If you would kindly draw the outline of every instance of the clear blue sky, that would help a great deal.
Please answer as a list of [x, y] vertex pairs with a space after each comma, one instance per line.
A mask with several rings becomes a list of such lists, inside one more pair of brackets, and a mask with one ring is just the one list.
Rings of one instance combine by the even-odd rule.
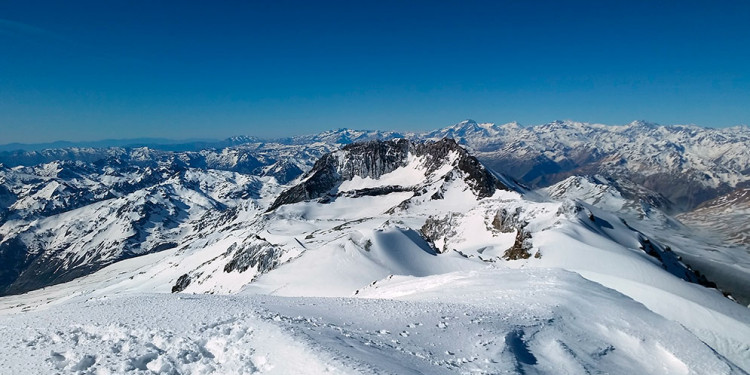
[[750, 123], [750, 2], [746, 1], [459, 1], [169, 1], [22, 1], [0, 1], [0, 143], [145, 137], [218, 138], [239, 134], [269, 136], [309, 133], [338, 127], [419, 130], [449, 125], [466, 118], [497, 123], [517, 121], [527, 125], [562, 119], [619, 124], [641, 119], [667, 124], [688, 123], [716, 127]]

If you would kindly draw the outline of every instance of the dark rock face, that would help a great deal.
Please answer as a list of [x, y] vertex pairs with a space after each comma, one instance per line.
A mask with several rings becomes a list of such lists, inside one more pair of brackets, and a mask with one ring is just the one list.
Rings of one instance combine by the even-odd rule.
[[[531, 235], [525, 228], [529, 223], [519, 220], [519, 211], [510, 211], [503, 209], [498, 211], [492, 221], [487, 227], [490, 230], [502, 233], [516, 233], [515, 243], [501, 255], [503, 259], [508, 260], [528, 259], [532, 256], [531, 251], [533, 247], [531, 240]], [[449, 239], [456, 235], [455, 227], [459, 226], [460, 215], [450, 214], [442, 218], [430, 216], [420, 230], [420, 234], [430, 245], [437, 253], [446, 253], [449, 249]], [[534, 256], [539, 259], [542, 255], [538, 252]]]
[[283, 205], [321, 197], [330, 192], [341, 180], [340, 176], [337, 173], [330, 165], [319, 165], [320, 160], [313, 169], [312, 175], [305, 181], [283, 192], [274, 202], [267, 211], [272, 211]]
[[465, 180], [479, 199], [492, 196], [497, 189], [509, 189], [478, 161], [452, 139], [444, 139], [434, 142], [417, 143], [402, 139], [384, 141], [372, 141], [347, 145], [339, 151], [327, 154], [317, 161], [311, 171], [304, 176], [304, 181], [282, 193], [270, 207], [269, 212], [283, 205], [324, 197], [328, 195], [335, 196], [337, 186], [342, 182], [356, 177], [376, 179], [399, 168], [407, 165], [410, 153], [418, 157], [423, 157], [426, 169], [425, 176], [435, 172], [447, 162], [449, 154], [453, 152], [459, 154], [454, 169], [462, 173]]
[[340, 174], [342, 180], [350, 180], [356, 176], [376, 179], [385, 174], [393, 171], [398, 168], [406, 165], [409, 151], [415, 144], [403, 139], [388, 141], [373, 141], [351, 144], [343, 147], [342, 150], [344, 157], [339, 159], [335, 155], [336, 153], [328, 154], [329, 158], [325, 163], [334, 165]]
[[424, 155], [428, 156], [428, 174], [440, 168], [451, 152], [458, 152], [458, 157], [457, 170], [463, 172], [465, 180], [476, 194], [478, 198], [484, 198], [492, 196], [497, 189], [511, 190], [501, 182], [474, 157], [469, 154], [464, 148], [460, 146], [452, 139], [443, 139], [436, 142], [420, 143], [414, 144], [416, 150], [415, 154], [419, 156]]
[[10, 275], [16, 278], [9, 279], [13, 282], [1, 286], [5, 288], [0, 292], [0, 296], [18, 294], [45, 287], [70, 281], [79, 277], [84, 276], [99, 270], [114, 262], [115, 261], [85, 263], [83, 260], [67, 264], [63, 264], [60, 260], [46, 254], [30, 253], [18, 254], [17, 270], [21, 272], [15, 272]]
[[0, 222], [4, 221], [8, 213], [8, 208], [17, 200], [17, 196], [4, 185], [0, 185]]
[[178, 278], [174, 286], [172, 287], [171, 292], [174, 293], [178, 293], [182, 291], [189, 286], [191, 282], [191, 278], [188, 274], [184, 274]]
[[396, 185], [388, 185], [388, 186], [360, 189], [344, 193], [342, 194], [345, 196], [350, 197], [375, 196], [385, 195], [396, 192], [400, 192], [413, 191], [413, 189], [409, 187], [405, 187]]
[[[437, 253], [444, 253], [448, 251], [448, 245], [446, 239], [454, 235], [456, 233], [453, 229], [456, 225], [454, 217], [449, 215], [449, 216], [442, 218], [429, 217], [420, 230], [420, 234]], [[443, 245], [441, 248], [435, 244], [442, 240]]]
[[244, 272], [251, 268], [257, 268], [259, 273], [264, 273], [269, 271], [276, 267], [278, 263], [278, 259], [283, 252], [275, 246], [264, 239], [256, 235], [243, 242], [241, 246], [236, 244], [231, 246], [226, 253], [230, 253], [234, 251], [234, 255], [230, 261], [224, 266], [224, 272], [228, 273], [233, 271]]
[[708, 279], [697, 270], [693, 270], [690, 266], [683, 263], [680, 257], [672, 251], [669, 246], [663, 246], [641, 235], [638, 240], [640, 244], [639, 248], [648, 255], [655, 258], [661, 263], [663, 268], [677, 277], [689, 282], [699, 284], [709, 288], [714, 288], [718, 289], [716, 284]]
[[532, 247], [530, 242], [531, 236], [527, 231], [522, 228], [518, 228], [514, 244], [503, 254], [502, 258], [506, 260], [510, 260], [527, 259], [531, 257], [530, 251]]
[[13, 238], [0, 243], [0, 264], [3, 264], [0, 268], [0, 296], [6, 296], [8, 288], [18, 277], [33, 259], [28, 259], [27, 248], [23, 242], [17, 239]]
[[517, 230], [525, 225], [525, 223], [521, 222], [519, 218], [520, 212], [520, 208], [517, 208], [515, 211], [511, 212], [505, 209], [502, 209], [496, 213], [493, 219], [492, 224], [492, 229], [499, 231], [501, 233], [510, 233]]

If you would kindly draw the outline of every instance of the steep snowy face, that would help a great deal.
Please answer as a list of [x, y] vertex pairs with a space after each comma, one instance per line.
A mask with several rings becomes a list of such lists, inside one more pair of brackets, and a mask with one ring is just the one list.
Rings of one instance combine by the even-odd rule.
[[732, 292], [732, 294], [741, 304], [750, 305], [750, 188], [740, 188], [731, 193], [703, 203], [697, 208], [691, 211], [677, 215], [676, 219], [685, 224], [691, 234], [691, 238], [704, 238], [703, 243], [687, 244], [681, 249], [691, 249], [690, 253], [684, 253], [683, 257], [687, 259], [705, 274]]
[[726, 293], [743, 305], [750, 305], [750, 252], [746, 236], [750, 214], [747, 189], [739, 189], [734, 193], [705, 203], [695, 210], [672, 217], [664, 212], [666, 199], [637, 185], [623, 185], [615, 181], [598, 176], [574, 176], [549, 187], [535, 191], [541, 196], [558, 201], [571, 200], [594, 206], [618, 216], [653, 240], [668, 245], [671, 251], [679, 256], [686, 265], [717, 285]]
[[[492, 196], [497, 189], [510, 189], [464, 149], [449, 138], [433, 142], [417, 143], [406, 140], [374, 141], [350, 144], [335, 152], [323, 156], [305, 176], [299, 184], [282, 193], [268, 210], [273, 210], [283, 205], [317, 198], [330, 199], [343, 195], [380, 195], [400, 191], [410, 191], [425, 195], [429, 191], [434, 197], [439, 199], [450, 181], [459, 180], [465, 182], [478, 199]], [[433, 192], [429, 189], [442, 181], [441, 185]]]

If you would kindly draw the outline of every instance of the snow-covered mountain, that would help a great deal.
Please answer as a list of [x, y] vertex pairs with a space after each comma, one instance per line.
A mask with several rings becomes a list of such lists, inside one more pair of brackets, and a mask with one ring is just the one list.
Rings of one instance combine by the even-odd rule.
[[[212, 165], [211, 160], [225, 160], [228, 156], [215, 154], [226, 150], [251, 148], [254, 152], [269, 145], [281, 147], [303, 146], [305, 150], [315, 145], [329, 151], [350, 143], [378, 139], [382, 140], [406, 138], [420, 140], [454, 139], [489, 167], [531, 187], [546, 187], [575, 175], [600, 175], [624, 185], [637, 185], [662, 195], [670, 200], [670, 210], [674, 213], [690, 210], [704, 202], [750, 184], [750, 128], [744, 126], [716, 129], [687, 125], [666, 126], [640, 121], [615, 126], [568, 121], [556, 121], [536, 126], [522, 126], [514, 122], [500, 125], [466, 120], [454, 125], [428, 132], [401, 132], [370, 130], [339, 129], [311, 135], [268, 140], [244, 136], [233, 137], [213, 144], [211, 151], [179, 151], [181, 159], [195, 167], [219, 168], [242, 171], [243, 165]], [[108, 154], [124, 155], [133, 148], [68, 148], [25, 152], [21, 151], [0, 153], [0, 162], [6, 166], [33, 165], [61, 160], [92, 161], [99, 160]], [[151, 150], [162, 155], [173, 155], [174, 152]], [[257, 166], [249, 160], [250, 165], [244, 166], [246, 172]], [[313, 162], [323, 153], [319, 152], [314, 155]]]
[[258, 198], [260, 190], [269, 183], [268, 178], [249, 176], [225, 171], [176, 170], [169, 168], [154, 170], [147, 168], [129, 171], [126, 175], [110, 174], [108, 183], [92, 184], [89, 192], [84, 184], [99, 176], [98, 182], [105, 181], [104, 176], [89, 175], [87, 180], [62, 178], [58, 175], [38, 183], [40, 190], [23, 191], [8, 209], [9, 219], [0, 226], [0, 256], [6, 266], [0, 272], [4, 293], [17, 293], [68, 280], [91, 272], [119, 260], [176, 246], [180, 238], [190, 231], [190, 224], [208, 211], [222, 211], [241, 202]]
[[[710, 233], [715, 229], [721, 228], [724, 221], [704, 216], [704, 221], [690, 222], [681, 215], [674, 218], [666, 214], [662, 209], [663, 200], [653, 192], [638, 190], [636, 195], [629, 191], [632, 187], [624, 187], [600, 176], [586, 177], [571, 177], [552, 186], [536, 191], [542, 196], [557, 200], [569, 200], [579, 201], [617, 215], [631, 226], [644, 233], [648, 236], [668, 245], [672, 251], [678, 255], [684, 263], [708, 279], [720, 285], [721, 289], [730, 294], [744, 305], [750, 304], [750, 260], [747, 249], [727, 241], [726, 237]], [[740, 208], [736, 209], [724, 207], [735, 214], [734, 219], [741, 223], [746, 222], [750, 216]], [[741, 228], [743, 224], [738, 224], [735, 228]]]
[[750, 206], [750, 188], [740, 188], [728, 194], [703, 203], [694, 210], [676, 216], [679, 220], [692, 227], [704, 230], [709, 235], [713, 235], [730, 244], [737, 245], [750, 249]]
[[[480, 162], [491, 146], [527, 128], [465, 122], [449, 128], [404, 139], [401, 134], [337, 130], [311, 139], [281, 142], [252, 142], [221, 149], [181, 152], [158, 151], [147, 148], [90, 150], [85, 155], [107, 155], [98, 159], [48, 161], [36, 166], [0, 167], [0, 200], [4, 208], [0, 245], [5, 293], [30, 292], [0, 298], [0, 329], [10, 340], [0, 346], [0, 359], [11, 372], [194, 373], [496, 373], [607, 373], [742, 374], [750, 370], [750, 309], [726, 297], [729, 293], [744, 304], [750, 279], [750, 255], [734, 253], [701, 236], [668, 215], [678, 203], [658, 189], [639, 183], [632, 170], [571, 176], [543, 189], [533, 191]], [[558, 151], [569, 156], [573, 152], [562, 146]]]
[[[372, 141], [347, 145], [340, 150], [326, 155], [317, 162], [300, 183], [280, 195], [269, 209], [273, 210], [284, 204], [294, 203], [306, 200], [321, 198], [328, 200], [340, 196], [380, 195], [401, 191], [413, 191], [419, 194], [431, 194], [432, 198], [441, 199], [448, 185], [454, 180], [459, 179], [468, 184], [472, 191], [479, 197], [491, 196], [497, 188], [509, 189], [500, 180], [464, 149], [459, 146], [451, 139], [443, 139], [435, 142], [417, 143], [402, 139], [387, 141]], [[430, 188], [440, 182], [436, 189]]]
[[317, 134], [298, 136], [273, 140], [275, 142], [283, 144], [300, 145], [307, 145], [317, 143], [336, 144], [340, 145], [373, 140], [399, 139], [407, 137], [412, 138], [413, 133], [403, 133], [392, 131], [368, 130], [358, 130], [343, 128], [327, 131]]
[[572, 176], [601, 176], [623, 186], [627, 185], [657, 193], [667, 199], [665, 211], [676, 213], [692, 209], [704, 202], [750, 184], [750, 128], [743, 126], [716, 129], [687, 125], [666, 126], [640, 121], [616, 126], [568, 121], [556, 121], [545, 124], [525, 127], [514, 122], [500, 125], [466, 120], [454, 125], [428, 132], [393, 132], [340, 129], [319, 134], [285, 139], [280, 143], [295, 144], [310, 144], [316, 142], [341, 145], [373, 139], [383, 140], [404, 138], [425, 140], [454, 139], [489, 167], [531, 187], [547, 187]]
[[481, 124], [468, 120], [451, 127], [425, 134], [426, 138], [449, 136], [471, 149], [474, 154], [491, 168], [507, 174], [530, 186], [545, 187], [575, 175], [601, 175], [625, 183], [633, 183], [663, 195], [671, 201], [677, 211], [694, 208], [702, 202], [726, 193], [739, 186], [747, 185], [750, 178], [750, 127], [714, 129], [686, 125], [664, 126], [638, 121], [626, 125], [612, 126], [566, 121], [558, 121], [530, 127], [521, 127], [516, 123], [500, 125]]
[[79, 149], [43, 152], [50, 155], [58, 155], [63, 159], [32, 166], [0, 167], [0, 260], [4, 265], [0, 270], [0, 294], [19, 293], [72, 279], [90, 273], [119, 260], [173, 247], [192, 232], [193, 223], [208, 213], [222, 212], [244, 205], [253, 205], [264, 194], [274, 194], [279, 186], [297, 177], [333, 145], [302, 146], [247, 144], [241, 147], [193, 152], [168, 152], [144, 148], [128, 149]]

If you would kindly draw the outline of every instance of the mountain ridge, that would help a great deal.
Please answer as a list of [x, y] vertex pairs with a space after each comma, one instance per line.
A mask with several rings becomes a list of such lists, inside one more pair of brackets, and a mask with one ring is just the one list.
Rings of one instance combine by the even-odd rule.
[[[671, 201], [674, 212], [688, 211], [703, 202], [727, 193], [736, 188], [750, 185], [750, 128], [741, 126], [730, 128], [705, 128], [692, 125], [660, 125], [643, 121], [635, 121], [625, 125], [607, 125], [559, 120], [544, 124], [524, 127], [514, 122], [500, 125], [466, 120], [439, 130], [423, 132], [403, 132], [339, 129], [311, 135], [263, 140], [253, 137], [232, 137], [217, 146], [214, 152], [230, 149], [240, 150], [274, 144], [291, 147], [315, 144], [328, 145], [328, 151], [356, 141], [399, 139], [433, 140], [447, 137], [470, 149], [474, 155], [492, 169], [531, 187], [546, 187], [573, 175], [601, 175], [627, 183], [634, 183], [662, 194]], [[66, 159], [75, 160], [104, 158], [102, 149], [67, 149], [17, 153], [0, 153], [0, 163], [8, 167], [19, 165], [33, 165], [54, 160]], [[106, 152], [122, 155], [133, 151], [124, 148], [111, 148]], [[189, 159], [195, 159], [190, 154], [197, 151], [173, 151]]]

